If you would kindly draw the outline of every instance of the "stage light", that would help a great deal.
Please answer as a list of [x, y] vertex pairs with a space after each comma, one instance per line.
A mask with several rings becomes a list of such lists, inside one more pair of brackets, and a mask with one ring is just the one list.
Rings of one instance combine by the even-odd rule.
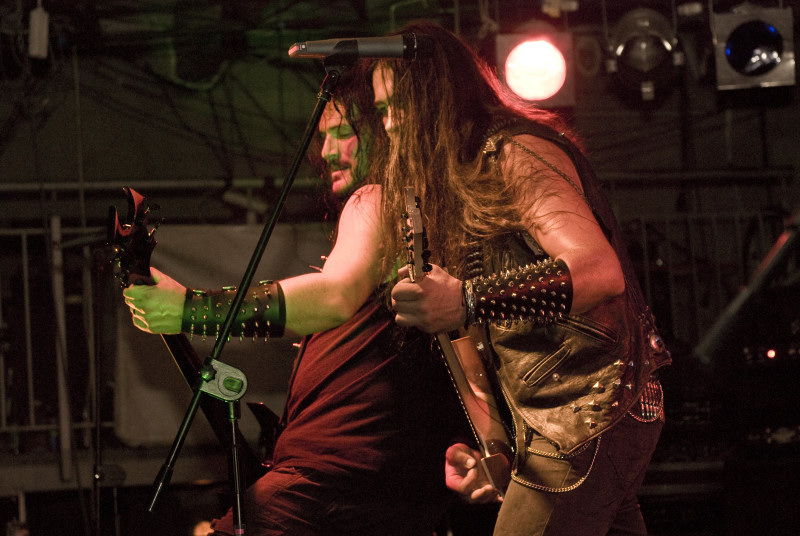
[[791, 8], [768, 8], [747, 4], [743, 4], [724, 14], [711, 13], [711, 26], [715, 52], [717, 89], [722, 90], [746, 89], [746, 88], [790, 86], [795, 84], [795, 65], [793, 35], [793, 16]]
[[539, 101], [551, 98], [561, 89], [566, 79], [566, 61], [561, 51], [548, 41], [541, 40], [527, 40], [515, 46], [507, 56], [504, 67], [506, 81], [512, 90], [525, 99]]
[[543, 107], [549, 108], [574, 106], [575, 98], [571, 33], [536, 30], [532, 31], [497, 35], [495, 39], [498, 75], [514, 93], [526, 100], [535, 102]]
[[672, 88], [675, 68], [683, 63], [683, 56], [677, 49], [677, 40], [674, 26], [668, 19], [658, 12], [647, 8], [637, 8], [622, 16], [608, 36], [608, 43], [610, 55], [607, 65], [608, 71], [615, 74], [624, 88], [637, 94], [641, 101], [653, 101], [665, 94]]

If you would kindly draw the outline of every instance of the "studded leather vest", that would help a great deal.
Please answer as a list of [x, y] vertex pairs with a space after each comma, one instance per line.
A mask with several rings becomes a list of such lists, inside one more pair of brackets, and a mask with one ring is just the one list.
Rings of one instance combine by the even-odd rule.
[[[517, 438], [518, 452], [524, 452], [524, 443], [527, 430], [534, 430], [551, 441], [562, 454], [569, 454], [619, 421], [636, 402], [653, 372], [671, 361], [644, 300], [614, 216], [585, 157], [568, 140], [548, 128], [534, 124], [517, 125], [489, 138], [485, 147], [487, 158], [494, 158], [505, 140], [520, 133], [532, 134], [558, 144], [571, 157], [580, 176], [585, 196], [620, 259], [625, 277], [626, 289], [622, 295], [608, 300], [581, 314], [570, 314], [550, 324], [542, 325], [530, 322], [487, 324], [481, 337], [490, 352], [484, 357], [492, 360], [504, 395], [512, 411]], [[498, 273], [544, 259], [546, 255], [530, 236], [526, 234], [506, 234], [500, 245], [492, 248], [497, 254], [484, 256], [484, 275]]]

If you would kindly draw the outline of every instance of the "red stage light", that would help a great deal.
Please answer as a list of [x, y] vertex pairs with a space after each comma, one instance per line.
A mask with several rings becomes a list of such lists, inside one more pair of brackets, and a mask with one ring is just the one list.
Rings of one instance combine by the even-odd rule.
[[505, 62], [505, 78], [508, 85], [515, 93], [526, 100], [539, 101], [553, 97], [563, 86], [566, 79], [567, 70], [566, 60], [563, 54], [557, 47], [547, 40], [543, 39], [533, 39], [523, 41], [515, 46], [508, 55]]
[[575, 95], [572, 52], [573, 48], [572, 36], [569, 32], [535, 31], [496, 35], [495, 41], [498, 75], [515, 94], [526, 100], [535, 102], [543, 107], [550, 108], [575, 106]]

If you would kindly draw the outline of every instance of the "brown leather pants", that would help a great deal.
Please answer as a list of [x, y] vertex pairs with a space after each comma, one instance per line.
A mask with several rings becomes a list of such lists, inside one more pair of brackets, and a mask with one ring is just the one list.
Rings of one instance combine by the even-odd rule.
[[517, 479], [511, 483], [500, 510], [494, 534], [498, 536], [586, 536], [627, 535], [646, 536], [647, 532], [636, 496], [655, 448], [663, 426], [663, 421], [642, 422], [627, 414], [619, 423], [568, 458], [550, 457], [556, 453], [551, 444], [542, 437], [535, 434], [528, 448], [527, 457], [518, 469]]

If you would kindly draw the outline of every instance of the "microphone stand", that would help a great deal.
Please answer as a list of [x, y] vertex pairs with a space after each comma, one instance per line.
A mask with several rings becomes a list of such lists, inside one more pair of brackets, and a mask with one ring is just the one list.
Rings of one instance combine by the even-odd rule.
[[205, 360], [194, 389], [194, 393], [167, 458], [154, 483], [154, 493], [148, 510], [152, 512], [160, 494], [171, 478], [173, 468], [204, 393], [227, 402], [233, 440], [230, 449], [230, 469], [233, 486], [233, 512], [234, 530], [237, 535], [243, 535], [245, 528], [243, 518], [241, 474], [239, 464], [237, 436], [239, 411], [238, 401], [246, 393], [247, 383], [245, 375], [239, 370], [218, 360], [223, 348], [229, 337], [236, 314], [239, 310], [259, 264], [311, 141], [318, 128], [325, 107], [331, 99], [343, 71], [357, 60], [357, 54], [336, 54], [324, 60], [326, 74], [317, 97], [317, 102], [288, 175], [284, 182], [274, 209], [262, 232], [231, 305], [211, 353]]

